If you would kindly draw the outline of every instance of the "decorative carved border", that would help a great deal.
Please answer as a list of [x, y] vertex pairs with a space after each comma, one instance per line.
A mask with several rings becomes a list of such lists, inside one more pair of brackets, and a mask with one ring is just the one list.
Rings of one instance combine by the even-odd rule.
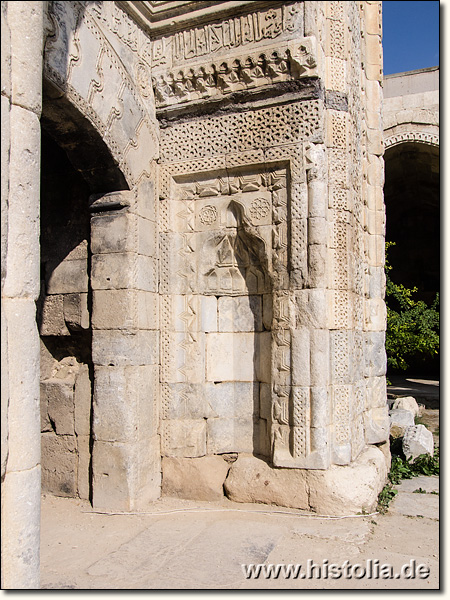
[[311, 37], [275, 46], [264, 47], [249, 54], [235, 54], [211, 62], [191, 63], [185, 67], [168, 71], [156, 71], [152, 79], [157, 109], [160, 108], [189, 103], [197, 100], [217, 99], [232, 93], [239, 92], [281, 82], [297, 80], [303, 77], [317, 76], [316, 39]]
[[426, 132], [415, 131], [413, 132], [406, 132], [388, 136], [384, 141], [385, 149], [400, 144], [404, 142], [414, 142], [421, 143], [436, 147], [439, 147], [439, 135]]
[[[176, 195], [174, 186], [185, 176], [189, 176], [189, 180], [198, 174], [209, 174], [213, 171], [228, 171], [231, 177], [243, 167], [244, 171], [250, 167], [257, 172], [260, 166], [262, 174], [272, 169], [286, 169], [290, 190], [289, 199], [284, 206], [275, 207], [272, 220], [273, 234], [272, 262], [271, 270], [280, 274], [274, 279], [272, 335], [272, 368], [271, 377], [272, 399], [270, 433], [273, 461], [275, 465], [290, 468], [316, 468], [323, 469], [329, 467], [329, 452], [325, 438], [318, 443], [312, 443], [312, 430], [309, 416], [313, 407], [314, 398], [310, 397], [310, 389], [292, 386], [291, 330], [295, 328], [294, 291], [289, 288], [288, 265], [288, 227], [291, 228], [291, 246], [307, 246], [307, 232], [300, 228], [292, 227], [292, 215], [296, 217], [305, 212], [303, 196], [295, 192], [297, 187], [306, 185], [306, 169], [314, 168], [314, 163], [304, 166], [302, 145], [292, 144], [266, 149], [161, 165], [160, 178], [161, 207], [166, 206]], [[164, 324], [168, 317], [167, 309], [163, 309], [161, 326], [163, 340], [168, 339], [168, 331]], [[193, 182], [192, 186], [196, 194], [202, 193], [203, 187]], [[189, 246], [189, 233], [185, 233], [184, 241]]]

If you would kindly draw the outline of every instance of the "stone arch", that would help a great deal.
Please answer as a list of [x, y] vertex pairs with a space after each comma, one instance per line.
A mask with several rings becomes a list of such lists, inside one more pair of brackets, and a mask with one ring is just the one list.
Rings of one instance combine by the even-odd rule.
[[41, 199], [40, 203], [41, 287], [37, 318], [41, 341], [41, 416], [42, 479], [44, 489], [56, 495], [76, 496], [91, 500], [92, 486], [91, 460], [92, 450], [91, 420], [94, 367], [92, 356], [92, 294], [91, 216], [90, 205], [98, 194], [129, 190], [129, 184], [100, 134], [90, 120], [79, 112], [66, 96], [54, 97], [54, 88], [46, 81], [44, 87], [41, 127]]
[[[157, 154], [157, 142], [153, 117], [153, 98], [150, 81], [149, 47], [150, 42], [139, 28], [113, 3], [85, 3], [56, 1], [49, 4], [47, 15], [47, 34], [44, 49], [44, 80], [49, 95], [55, 103], [74, 107], [100, 135], [114, 162], [121, 170], [129, 188], [137, 184], [144, 175], [150, 176], [150, 162]], [[136, 45], [126, 43], [132, 36], [124, 37], [114, 30], [114, 11], [119, 11], [120, 18], [136, 38]]]
[[424, 130], [419, 127], [416, 128], [413, 123], [409, 125], [406, 131], [404, 127], [396, 127], [389, 129], [386, 133], [384, 143], [385, 149], [404, 143], [409, 142], [426, 144], [435, 147], [439, 147], [439, 131], [437, 126], [430, 126], [428, 130]]
[[[388, 143], [385, 153], [385, 178], [384, 193], [386, 209], [386, 240], [396, 244], [389, 249], [388, 259], [393, 269], [391, 274], [394, 282], [418, 288], [416, 297], [431, 303], [439, 289], [440, 254], [439, 143], [438, 136], [428, 133], [410, 131], [388, 138]], [[416, 369], [434, 370], [438, 368], [438, 363], [433, 367], [431, 363], [414, 365]]]

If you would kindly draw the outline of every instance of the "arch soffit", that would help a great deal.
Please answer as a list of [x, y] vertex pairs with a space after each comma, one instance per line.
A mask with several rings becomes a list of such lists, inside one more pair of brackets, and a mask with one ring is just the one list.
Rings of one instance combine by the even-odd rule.
[[[58, 92], [77, 108], [91, 123], [104, 141], [131, 188], [138, 183], [143, 176], [150, 176], [150, 166], [152, 159], [157, 158], [158, 146], [156, 120], [151, 116], [152, 102], [150, 68], [139, 55], [134, 56], [132, 50], [116, 35], [108, 31], [103, 19], [99, 18], [95, 10], [95, 2], [91, 8], [88, 3], [56, 1], [48, 4], [46, 39], [44, 49], [44, 79], [56, 86]], [[127, 67], [119, 57], [118, 52], [127, 58]], [[133, 67], [136, 77], [132, 76]]]

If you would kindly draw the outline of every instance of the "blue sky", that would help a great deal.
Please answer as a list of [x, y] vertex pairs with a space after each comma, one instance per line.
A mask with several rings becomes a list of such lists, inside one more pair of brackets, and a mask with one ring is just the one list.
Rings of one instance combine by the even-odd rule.
[[387, 0], [382, 2], [383, 10], [383, 39], [384, 61], [384, 75], [435, 66], [439, 66], [439, 1], [401, 1]]

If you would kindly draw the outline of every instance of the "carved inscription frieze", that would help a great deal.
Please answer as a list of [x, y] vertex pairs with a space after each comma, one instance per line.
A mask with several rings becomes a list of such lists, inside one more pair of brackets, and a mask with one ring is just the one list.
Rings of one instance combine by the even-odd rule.
[[193, 59], [211, 54], [224, 54], [243, 46], [252, 46], [265, 41], [288, 36], [295, 32], [303, 33], [303, 3], [296, 3], [279, 6], [239, 16], [224, 19], [219, 22], [210, 23], [178, 32], [174, 34], [154, 40], [152, 48], [152, 62], [154, 67], [162, 65], [169, 67], [182, 64]]

